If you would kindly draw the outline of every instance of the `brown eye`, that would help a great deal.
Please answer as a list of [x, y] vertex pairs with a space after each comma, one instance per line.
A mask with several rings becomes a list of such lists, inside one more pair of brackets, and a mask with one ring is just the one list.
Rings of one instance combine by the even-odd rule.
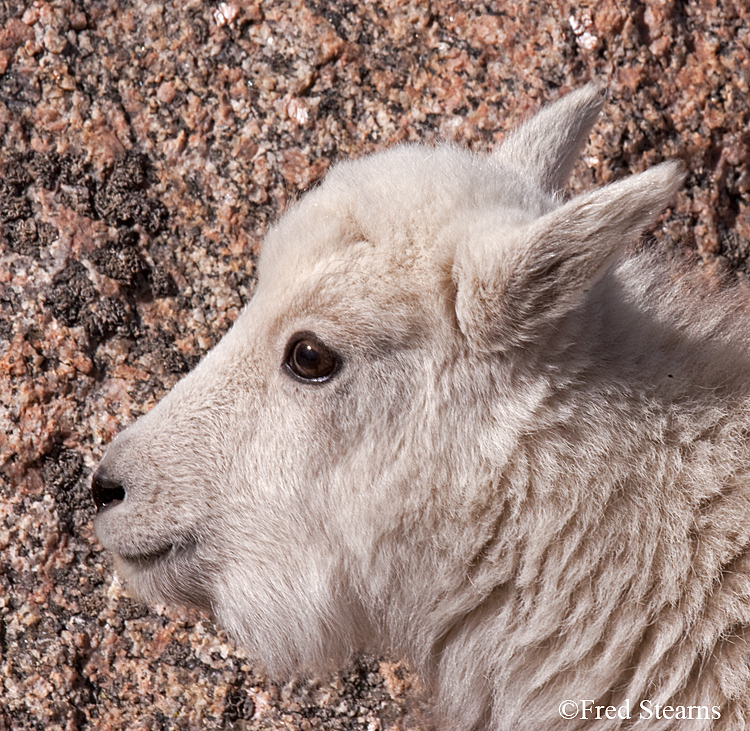
[[339, 359], [328, 347], [312, 336], [299, 336], [292, 340], [285, 362], [286, 367], [296, 376], [306, 381], [320, 382], [329, 379], [335, 372], [339, 366]]

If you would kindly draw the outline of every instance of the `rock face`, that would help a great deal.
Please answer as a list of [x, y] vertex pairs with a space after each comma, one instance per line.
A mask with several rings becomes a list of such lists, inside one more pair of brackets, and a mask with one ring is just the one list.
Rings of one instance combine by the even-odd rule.
[[746, 276], [750, 249], [750, 13], [745, 2], [639, 3], [624, 10], [618, 2], [538, 3], [255, 2], [103, 3], [0, 0], [0, 697], [0, 729], [147, 728], [423, 728], [409, 701], [418, 682], [396, 663], [361, 658], [340, 678], [282, 685], [272, 683], [204, 617], [168, 608], [145, 608], [126, 597], [92, 532], [88, 481], [106, 445], [119, 430], [153, 405], [226, 331], [254, 290], [254, 258], [267, 225], [335, 161], [407, 140], [448, 140], [486, 151], [541, 104], [593, 78], [607, 84], [611, 94], [574, 175], [573, 189], [593, 187], [670, 158], [683, 158], [691, 174], [674, 207], [654, 234], [659, 244], [690, 247], [709, 278]]

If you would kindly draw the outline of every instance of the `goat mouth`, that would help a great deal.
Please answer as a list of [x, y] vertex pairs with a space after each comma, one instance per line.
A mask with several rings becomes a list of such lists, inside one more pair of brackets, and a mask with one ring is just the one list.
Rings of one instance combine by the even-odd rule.
[[139, 568], [147, 568], [163, 560], [172, 553], [174, 549], [174, 545], [169, 545], [163, 549], [142, 553], [118, 553], [119, 557], [124, 561]]
[[171, 543], [146, 551], [131, 551], [115, 554], [115, 567], [122, 578], [126, 581], [134, 595], [147, 602], [161, 602], [174, 605], [192, 606], [210, 613], [214, 610], [210, 583], [215, 571], [213, 567], [200, 558], [197, 541], [190, 539]]
[[150, 568], [158, 564], [181, 557], [191, 552], [196, 547], [193, 541], [184, 541], [182, 542], [169, 543], [161, 547], [140, 553], [130, 552], [118, 552], [119, 558], [132, 567], [143, 570]]

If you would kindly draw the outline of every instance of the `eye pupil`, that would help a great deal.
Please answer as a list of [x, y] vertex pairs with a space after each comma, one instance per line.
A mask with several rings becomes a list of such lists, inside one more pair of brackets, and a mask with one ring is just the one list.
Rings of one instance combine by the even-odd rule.
[[336, 369], [338, 361], [335, 355], [322, 343], [311, 337], [303, 337], [294, 343], [287, 359], [287, 366], [299, 378], [310, 381], [323, 381], [330, 377]]
[[294, 353], [295, 363], [299, 370], [311, 373], [315, 373], [320, 367], [321, 362], [323, 358], [322, 354], [316, 349], [310, 341], [301, 341], [295, 348]]

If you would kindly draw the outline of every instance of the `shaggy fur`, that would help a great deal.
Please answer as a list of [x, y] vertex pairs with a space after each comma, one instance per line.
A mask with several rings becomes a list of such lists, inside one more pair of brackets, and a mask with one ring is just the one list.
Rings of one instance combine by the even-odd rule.
[[[282, 218], [264, 243], [256, 295], [226, 337], [164, 400], [114, 440], [93, 481], [125, 490], [98, 514], [95, 530], [137, 592], [147, 599], [206, 607], [275, 674], [319, 671], [363, 650], [407, 658], [426, 680], [441, 729], [555, 729], [590, 728], [592, 720], [560, 718], [559, 705], [565, 699], [631, 708], [631, 718], [595, 720], [595, 728], [746, 728], [750, 674], [750, 447], [750, 328], [743, 289], [718, 290], [699, 272], [656, 252], [622, 255], [671, 200], [684, 175], [673, 162], [563, 202], [560, 191], [603, 101], [591, 85], [568, 95], [522, 126], [489, 158], [451, 147], [405, 146], [338, 166]], [[311, 333], [339, 356], [340, 368], [324, 382], [302, 382], [283, 365], [298, 333]], [[640, 715], [639, 703], [718, 707], [720, 719], [678, 721]]]

